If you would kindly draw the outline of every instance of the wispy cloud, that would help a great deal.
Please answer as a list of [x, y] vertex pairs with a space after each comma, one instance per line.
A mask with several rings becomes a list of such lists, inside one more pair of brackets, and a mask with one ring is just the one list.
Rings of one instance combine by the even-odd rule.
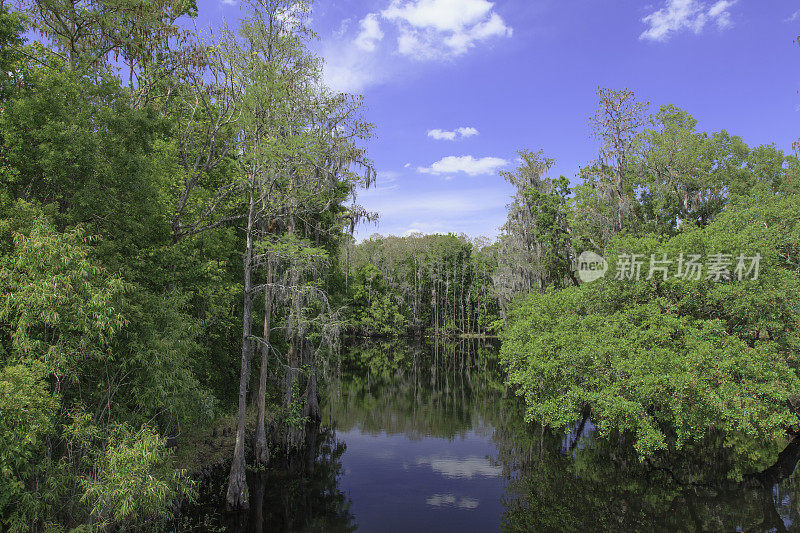
[[354, 42], [358, 48], [366, 52], [371, 52], [375, 50], [376, 44], [383, 39], [384, 34], [380, 27], [378, 15], [374, 13], [370, 13], [363, 18], [359, 23], [360, 31]]
[[[368, 87], [408, 73], [411, 62], [430, 60], [449, 60], [466, 53], [480, 44], [496, 38], [511, 37], [513, 31], [494, 9], [494, 3], [487, 0], [383, 0], [387, 2], [382, 10], [366, 14], [356, 26], [343, 21], [341, 28], [322, 42], [322, 54], [325, 59], [325, 81], [331, 88], [347, 92], [361, 92]], [[231, 3], [237, 0], [220, 0]], [[406, 61], [398, 61], [398, 55]]]
[[401, 175], [400, 173], [395, 171], [389, 170], [382, 170], [377, 173], [378, 179], [388, 182], [393, 182], [397, 180]]
[[359, 203], [369, 210], [379, 212], [380, 218], [376, 225], [364, 225], [358, 229], [359, 238], [364, 238], [378, 231], [385, 234], [404, 235], [415, 233], [435, 233], [462, 232], [472, 236], [495, 235], [506, 216], [505, 206], [509, 201], [513, 191], [508, 187], [475, 182], [476, 187], [449, 187], [434, 189], [443, 183], [436, 180], [429, 180], [422, 184], [417, 184], [407, 190], [403, 188], [404, 180], [399, 180], [386, 187], [379, 186], [359, 194]]
[[399, 189], [398, 179], [400, 176], [400, 172], [390, 171], [381, 171], [377, 173], [376, 185], [365, 191], [365, 193], [385, 194], [385, 193]]
[[470, 155], [466, 156], [447, 156], [438, 161], [434, 162], [430, 167], [418, 167], [418, 172], [437, 175], [448, 174], [452, 174], [462, 172], [472, 176], [492, 174], [502, 167], [509, 163], [505, 159], [494, 157], [475, 158]]
[[788, 22], [794, 22], [800, 19], [800, 9], [791, 14], [785, 21]]
[[375, 53], [366, 52], [353, 40], [338, 38], [325, 41], [322, 45], [322, 55], [325, 61], [324, 65], [323, 76], [325, 84], [335, 90], [350, 93], [361, 93], [368, 87], [384, 81], [390, 76], [391, 67]]
[[698, 0], [667, 0], [665, 7], [647, 15], [641, 20], [650, 27], [640, 35], [640, 39], [663, 42], [668, 40], [674, 33], [684, 30], [689, 30], [696, 34], [700, 34], [708, 24], [716, 24], [718, 28], [723, 29], [732, 26], [732, 18], [730, 9], [738, 0], [721, 0], [711, 3]]
[[398, 215], [408, 215], [433, 214], [442, 217], [471, 214], [485, 210], [487, 206], [480, 203], [479, 199], [467, 194], [461, 194], [455, 195], [451, 193], [440, 192], [428, 194], [424, 197], [404, 196], [395, 195], [390, 199], [386, 198], [373, 202], [382, 204], [379, 210], [382, 216], [387, 217]]
[[477, 129], [473, 127], [459, 127], [452, 131], [437, 129], [428, 130], [427, 135], [436, 140], [454, 141], [458, 138], [467, 138], [478, 135], [479, 133]]
[[427, 132], [428, 137], [430, 137], [436, 140], [443, 140], [452, 141], [456, 139], [457, 133], [456, 131], [446, 131], [439, 129], [432, 129]]

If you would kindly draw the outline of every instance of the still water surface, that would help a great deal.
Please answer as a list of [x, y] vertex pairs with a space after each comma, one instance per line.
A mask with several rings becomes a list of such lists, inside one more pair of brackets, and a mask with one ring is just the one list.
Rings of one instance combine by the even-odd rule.
[[195, 528], [246, 531], [470, 532], [475, 531], [798, 531], [800, 483], [794, 469], [796, 457], [785, 457], [789, 466], [777, 474], [777, 484], [710, 483], [727, 458], [719, 453], [675, 459], [675, 463], [640, 464], [622, 442], [597, 438], [589, 421], [566, 435], [544, 431], [524, 421], [521, 401], [506, 392], [496, 361], [496, 346], [472, 339], [441, 346], [401, 342], [373, 342], [348, 348], [324, 399], [322, 428], [309, 428], [305, 435], [306, 451], [275, 462], [268, 472], [249, 474], [252, 510], [246, 515], [233, 517], [220, 512], [227, 470], [221, 467], [204, 487], [200, 505], [190, 521]]
[[500, 530], [504, 496], [503, 469], [499, 461], [493, 420], [502, 416], [501, 391], [494, 377], [493, 347], [482, 347], [475, 341], [446, 346], [400, 345], [390, 343], [354, 348], [347, 362], [342, 379], [333, 384], [323, 415], [323, 423], [335, 428], [337, 437], [348, 448], [342, 457], [342, 473], [338, 486], [352, 502], [351, 510], [361, 531], [495, 531]]

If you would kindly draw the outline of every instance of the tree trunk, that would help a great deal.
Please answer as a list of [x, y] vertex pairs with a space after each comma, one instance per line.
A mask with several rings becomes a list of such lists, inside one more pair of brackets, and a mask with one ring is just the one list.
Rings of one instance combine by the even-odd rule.
[[316, 371], [315, 365], [311, 365], [308, 379], [306, 395], [306, 401], [305, 414], [313, 424], [319, 424], [321, 420], [321, 412], [319, 404]]
[[226, 501], [226, 505], [229, 510], [244, 510], [249, 508], [249, 497], [246, 476], [246, 468], [244, 452], [245, 444], [245, 427], [247, 391], [250, 371], [250, 357], [252, 352], [251, 339], [251, 323], [252, 301], [251, 286], [253, 243], [252, 235], [255, 210], [255, 191], [251, 186], [244, 263], [243, 328], [241, 358], [240, 381], [238, 404], [238, 414], [236, 439], [233, 459], [231, 465]]
[[270, 259], [267, 257], [267, 267], [266, 284], [264, 292], [265, 302], [265, 312], [262, 343], [261, 350], [261, 363], [259, 380], [258, 399], [257, 403], [258, 409], [255, 445], [255, 460], [258, 464], [265, 465], [269, 462], [269, 450], [266, 438], [265, 425], [265, 412], [268, 362], [270, 346], [271, 317], [272, 299], [272, 290], [270, 285], [272, 282], [272, 265]]

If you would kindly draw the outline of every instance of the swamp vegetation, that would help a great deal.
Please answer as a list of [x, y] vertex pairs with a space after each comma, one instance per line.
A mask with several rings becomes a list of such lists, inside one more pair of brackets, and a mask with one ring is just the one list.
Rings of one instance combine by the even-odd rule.
[[[198, 8], [191, 0], [20, 1], [0, 4], [0, 531], [243, 529], [268, 530], [438, 529], [581, 530], [790, 529], [797, 526], [800, 487], [794, 470], [800, 448], [800, 160], [771, 145], [752, 147], [728, 131], [702, 132], [691, 114], [668, 104], [655, 109], [628, 90], [598, 89], [598, 113], [590, 120], [600, 153], [571, 179], [549, 175], [554, 162], [541, 152], [520, 150], [518, 168], [499, 173], [513, 188], [506, 222], [496, 240], [454, 235], [374, 236], [356, 243], [353, 229], [378, 217], [357, 204], [358, 192], [373, 185], [377, 175], [366, 150], [372, 133], [360, 97], [331, 91], [322, 82], [322, 60], [313, 53], [308, 0], [244, 0], [239, 26], [189, 31]], [[582, 256], [607, 259], [601, 280], [582, 279]], [[697, 258], [714, 258], [714, 269], [700, 273]], [[684, 275], [691, 257], [697, 276]]]

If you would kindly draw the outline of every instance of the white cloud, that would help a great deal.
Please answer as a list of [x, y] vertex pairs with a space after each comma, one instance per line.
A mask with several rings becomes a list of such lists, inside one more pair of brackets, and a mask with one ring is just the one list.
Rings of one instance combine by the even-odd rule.
[[[397, 55], [413, 60], [447, 60], [463, 54], [480, 43], [495, 37], [510, 37], [513, 31], [494, 10], [494, 3], [487, 0], [384, 0], [385, 9], [367, 14], [355, 25], [350, 18], [343, 20], [338, 28], [321, 42], [320, 53], [325, 60], [324, 83], [336, 91], [359, 93], [371, 86], [393, 79], [407, 76], [412, 69], [408, 61], [397, 61]], [[219, 0], [229, 4], [239, 0]]]
[[[442, 183], [438, 180], [425, 180], [421, 183], [416, 183], [406, 190], [407, 182], [399, 180], [400, 187], [380, 187], [361, 192], [358, 201], [368, 210], [380, 213], [376, 229], [384, 234], [405, 235], [416, 233], [465, 233], [472, 236], [485, 235], [494, 236], [506, 218], [506, 206], [510, 200], [513, 190], [503, 182], [490, 185], [480, 182], [473, 182], [476, 187], [465, 186], [441, 188]], [[362, 225], [358, 230], [358, 238], [365, 238], [375, 232], [376, 226]]]
[[428, 137], [430, 137], [436, 140], [445, 140], [452, 141], [456, 139], [457, 133], [456, 131], [446, 131], [439, 129], [432, 129], [427, 132]]
[[418, 59], [438, 59], [460, 55], [466, 52], [477, 43], [495, 37], [510, 37], [513, 31], [493, 9], [495, 4], [486, 0], [392, 0], [391, 4], [380, 13], [385, 19], [395, 22], [399, 30], [398, 42], [398, 53]]
[[729, 9], [739, 0], [719, 0], [709, 9], [708, 13], [710, 18], [714, 20], [720, 29], [724, 29], [730, 27], [732, 24], [732, 18]]
[[323, 43], [322, 54], [324, 61], [323, 79], [326, 86], [338, 91], [352, 93], [360, 93], [368, 87], [385, 80], [390, 75], [386, 62], [381, 60], [377, 54], [371, 53], [366, 53], [353, 41], [338, 39], [331, 39]]
[[421, 194], [418, 188], [406, 193], [394, 187], [381, 190], [369, 189], [360, 193], [359, 198], [364, 198], [364, 204], [368, 209], [380, 212], [382, 218], [392, 218], [399, 217], [404, 219], [404, 224], [408, 224], [408, 220], [424, 220], [427, 224], [456, 217], [464, 217], [473, 218], [477, 214], [495, 210], [503, 213], [511, 195], [509, 191], [483, 187], [477, 189], [429, 190]]
[[447, 156], [440, 160], [435, 162], [429, 167], [418, 167], [418, 172], [437, 175], [463, 172], [471, 176], [475, 176], [485, 174], [492, 174], [498, 169], [508, 164], [506, 160], [495, 157], [485, 157], [477, 159], [472, 156]]
[[720, 29], [724, 29], [732, 25], [730, 9], [738, 0], [719, 0], [711, 4], [698, 0], [667, 0], [665, 7], [646, 16], [641, 20], [650, 27], [640, 35], [640, 40], [667, 41], [673, 33], [686, 29], [698, 34], [710, 23], [715, 23]]
[[419, 235], [439, 233], [444, 234], [449, 232], [442, 226], [436, 223], [415, 221], [410, 224], [408, 229], [401, 234], [405, 236], [409, 236], [415, 234]]
[[386, 19], [399, 19], [407, 22], [414, 27], [423, 28], [429, 27], [441, 31], [459, 31], [466, 27], [477, 23], [484, 19], [492, 11], [493, 3], [486, 0], [411, 0], [407, 1], [399, 0], [393, 0], [388, 8], [381, 12]]
[[800, 17], [800, 10], [798, 10], [794, 12], [786, 19], [786, 22], [792, 22], [797, 21]]
[[426, 504], [435, 507], [456, 507], [460, 509], [474, 509], [478, 507], [480, 502], [477, 498], [465, 497], [458, 498], [453, 493], [447, 493], [443, 494], [434, 494], [426, 499]]
[[376, 13], [370, 13], [363, 18], [359, 23], [360, 31], [354, 42], [358, 48], [366, 52], [370, 52], [374, 51], [376, 47], [376, 43], [380, 42], [383, 38], [384, 34], [380, 27], [380, 22]]
[[435, 457], [429, 458], [421, 458], [416, 461], [418, 465], [428, 464], [436, 472], [447, 478], [462, 478], [471, 479], [475, 477], [499, 477], [501, 473], [501, 469], [491, 464], [487, 458], [478, 456], [471, 456], [464, 458]]
[[440, 58], [441, 55], [436, 46], [433, 38], [425, 38], [422, 34], [412, 30], [402, 29], [398, 37], [397, 42], [398, 47], [397, 50], [399, 54], [419, 60], [432, 60]]
[[473, 136], [478, 135], [479, 133], [477, 129], [472, 127], [460, 127], [456, 130], [462, 137], [467, 138]]
[[455, 141], [458, 138], [466, 138], [477, 135], [479, 134], [478, 129], [471, 127], [459, 127], [452, 131], [437, 129], [427, 130], [427, 136], [437, 140]]
[[234, 6], [238, 4], [237, 0], [220, 0], [220, 2], [222, 5], [229, 6]]
[[445, 216], [463, 215], [467, 213], [474, 213], [483, 211], [486, 207], [480, 204], [479, 200], [465, 195], [455, 195], [443, 193], [436, 193], [420, 197], [406, 197], [402, 198], [396, 197], [391, 201], [381, 202], [381, 206], [378, 210], [382, 216], [433, 214]]
[[389, 170], [382, 170], [377, 173], [377, 177], [379, 180], [383, 180], [388, 183], [394, 182], [402, 175], [398, 172]]

